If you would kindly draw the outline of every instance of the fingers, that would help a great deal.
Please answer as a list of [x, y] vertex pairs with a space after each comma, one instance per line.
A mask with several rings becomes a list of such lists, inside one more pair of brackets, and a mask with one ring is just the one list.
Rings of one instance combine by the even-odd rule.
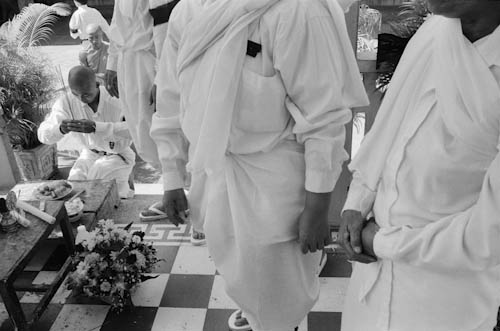
[[181, 222], [182, 224], [182, 220], [179, 215], [173, 203], [171, 203], [166, 206], [166, 213], [170, 222], [176, 226], [178, 226]]
[[302, 241], [301, 243], [300, 241], [301, 249], [301, 250], [303, 254], [307, 254], [310, 248], [309, 247], [308, 243], [306, 241]]
[[366, 264], [372, 263], [377, 261], [377, 259], [369, 255], [363, 254], [357, 254], [353, 256], [348, 259], [350, 260]]
[[330, 240], [329, 235], [328, 237], [316, 239], [300, 239], [299, 237], [299, 241], [301, 248], [301, 250], [303, 254], [307, 254], [308, 252], [315, 253], [315, 252], [323, 250], [330, 242]]
[[349, 230], [348, 232], [346, 227], [344, 230], [345, 231], [340, 231], [340, 243], [341, 245], [344, 249], [349, 258], [350, 258], [356, 254], [351, 246], [350, 241], [350, 235]]
[[67, 121], [63, 121], [62, 125], [65, 127], [63, 128], [69, 131], [71, 131], [83, 133], [89, 133], [94, 131], [94, 129], [93, 122], [86, 120], [71, 120]]
[[118, 89], [118, 85], [116, 72], [112, 71], [107, 71], [105, 77], [105, 84], [106, 89], [111, 96], [118, 98], [119, 96]]
[[362, 229], [352, 228], [349, 229], [349, 225], [348, 227], [350, 236], [350, 245], [355, 253], [359, 255], [362, 251], [361, 242], [361, 233]]
[[183, 223], [186, 216], [186, 210], [188, 209], [188, 205], [186, 197], [184, 191], [181, 189], [177, 189], [179, 190], [165, 191], [163, 199], [163, 204], [166, 210], [165, 211], [171, 223], [177, 226]]

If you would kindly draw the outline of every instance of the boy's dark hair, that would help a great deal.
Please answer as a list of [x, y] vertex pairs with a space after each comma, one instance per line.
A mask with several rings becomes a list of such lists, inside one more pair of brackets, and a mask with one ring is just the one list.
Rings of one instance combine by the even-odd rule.
[[88, 2], [88, 0], [74, 0], [83, 5], [86, 5]]

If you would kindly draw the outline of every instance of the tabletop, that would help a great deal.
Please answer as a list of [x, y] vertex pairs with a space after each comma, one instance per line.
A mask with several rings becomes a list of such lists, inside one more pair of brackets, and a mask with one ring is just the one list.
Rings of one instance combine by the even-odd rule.
[[[46, 222], [26, 212], [26, 217], [30, 220], [31, 224], [28, 228], [20, 227], [15, 233], [6, 233], [0, 232], [0, 253], [1, 257], [0, 262], [0, 280], [4, 280], [10, 275], [12, 271], [36, 246], [50, 234], [55, 225], [46, 223]], [[45, 212], [57, 218], [57, 217], [63, 208], [64, 204], [62, 201], [47, 201]], [[38, 203], [31, 203], [36, 207], [38, 207]]]

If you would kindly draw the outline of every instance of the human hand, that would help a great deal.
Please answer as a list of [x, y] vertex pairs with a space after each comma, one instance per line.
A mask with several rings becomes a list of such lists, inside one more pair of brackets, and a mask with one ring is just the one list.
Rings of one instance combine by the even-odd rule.
[[361, 235], [362, 239], [363, 253], [365, 254], [376, 258], [376, 255], [374, 251], [373, 244], [375, 234], [377, 233], [380, 228], [377, 223], [376, 223], [374, 218], [370, 218], [364, 227]]
[[328, 218], [329, 205], [331, 197], [331, 193], [318, 193], [306, 192], [306, 205], [299, 218], [299, 242], [303, 253], [314, 252], [321, 250], [330, 243], [331, 239]]
[[156, 99], [157, 87], [155, 83], [152, 87], [150, 98], [150, 105], [153, 105], [153, 109], [156, 113]]
[[87, 133], [91, 133], [95, 132], [96, 128], [96, 123], [93, 121], [86, 119], [82, 119], [80, 120], [63, 120], [60, 126], [60, 131], [64, 134], [70, 132]]
[[182, 223], [184, 223], [184, 218], [187, 216], [188, 204], [186, 196], [184, 191], [181, 187], [180, 189], [176, 189], [167, 191], [164, 191], [163, 202], [163, 206], [170, 222], [177, 226]]
[[113, 70], [106, 70], [105, 79], [105, 85], [106, 89], [110, 95], [114, 97], [119, 98], [118, 85], [117, 76], [117, 72]]
[[362, 232], [365, 224], [365, 220], [360, 212], [355, 210], [347, 210], [342, 213], [342, 218], [338, 236], [340, 244], [346, 252], [349, 260], [356, 261], [363, 263], [372, 263], [376, 261], [375, 257], [363, 253], [362, 240]]

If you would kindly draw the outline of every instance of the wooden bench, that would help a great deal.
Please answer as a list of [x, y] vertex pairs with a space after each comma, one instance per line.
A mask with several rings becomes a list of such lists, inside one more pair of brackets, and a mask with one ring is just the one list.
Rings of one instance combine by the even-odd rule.
[[[16, 287], [15, 282], [33, 256], [39, 249], [42, 244], [51, 233], [55, 226], [59, 225], [63, 234], [63, 238], [70, 255], [74, 252], [74, 236], [62, 201], [48, 201], [46, 205], [46, 212], [56, 218], [55, 224], [49, 224], [34, 216], [27, 214], [27, 218], [31, 221], [31, 225], [27, 228], [20, 228], [17, 232], [11, 233], [0, 233], [0, 250], [1, 254], [0, 265], [0, 294], [11, 319], [17, 330], [21, 331], [30, 330], [31, 326], [37, 321], [62, 283], [71, 266], [71, 260], [69, 256], [64, 263], [51, 284], [45, 285], [37, 285], [31, 284], [30, 286]], [[46, 292], [36, 307], [30, 320], [26, 318], [16, 293], [18, 291]], [[36, 203], [32, 205], [39, 206]]]

